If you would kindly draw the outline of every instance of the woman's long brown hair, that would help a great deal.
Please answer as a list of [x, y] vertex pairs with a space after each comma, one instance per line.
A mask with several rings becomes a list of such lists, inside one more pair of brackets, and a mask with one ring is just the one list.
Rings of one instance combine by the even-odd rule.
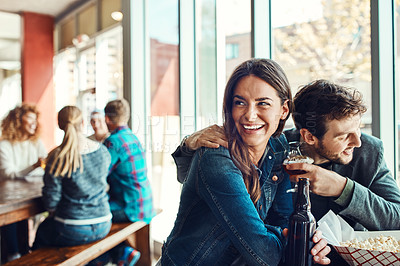
[[281, 101], [282, 106], [287, 99], [288, 101], [289, 113], [285, 119], [280, 120], [277, 130], [274, 132], [273, 137], [281, 135], [285, 123], [292, 111], [292, 98], [290, 86], [286, 76], [282, 68], [275, 62], [269, 59], [250, 59], [239, 65], [233, 72], [228, 81], [225, 89], [223, 105], [223, 113], [225, 133], [228, 139], [229, 149], [233, 161], [242, 173], [247, 190], [254, 204], [259, 200], [261, 193], [259, 179], [256, 169], [253, 165], [247, 144], [244, 143], [236, 128], [232, 115], [233, 100], [234, 92], [239, 81], [243, 78], [252, 75], [257, 77], [263, 80], [270, 85], [276, 90]]

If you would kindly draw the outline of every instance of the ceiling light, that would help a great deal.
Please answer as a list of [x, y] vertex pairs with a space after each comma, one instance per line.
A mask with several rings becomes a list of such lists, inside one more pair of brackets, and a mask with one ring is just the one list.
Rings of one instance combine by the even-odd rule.
[[123, 16], [122, 12], [118, 11], [115, 11], [111, 13], [111, 17], [115, 20], [117, 21], [121, 21], [123, 17]]

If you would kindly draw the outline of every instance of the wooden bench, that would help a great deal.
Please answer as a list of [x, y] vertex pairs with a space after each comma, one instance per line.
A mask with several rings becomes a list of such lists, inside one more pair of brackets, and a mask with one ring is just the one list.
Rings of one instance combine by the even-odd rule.
[[95, 242], [78, 246], [66, 247], [59, 247], [41, 248], [25, 255], [18, 259], [5, 264], [6, 266], [19, 265], [83, 265], [116, 246], [125, 240], [128, 240], [135, 248], [141, 252], [141, 256], [140, 259], [136, 265], [141, 265], [150, 266], [151, 264], [149, 225], [141, 221], [131, 223], [113, 223], [109, 234], [104, 238]]

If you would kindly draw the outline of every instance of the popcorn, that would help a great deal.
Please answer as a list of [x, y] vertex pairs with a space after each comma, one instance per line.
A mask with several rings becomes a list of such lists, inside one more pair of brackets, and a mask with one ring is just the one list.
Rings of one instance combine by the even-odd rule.
[[398, 252], [400, 252], [400, 241], [398, 241], [394, 238], [395, 237], [389, 236], [380, 235], [372, 239], [371, 237], [362, 241], [357, 240], [359, 239], [354, 239], [342, 242], [340, 242], [340, 245], [346, 247], [350, 247], [362, 249], [372, 250], [377, 251]]

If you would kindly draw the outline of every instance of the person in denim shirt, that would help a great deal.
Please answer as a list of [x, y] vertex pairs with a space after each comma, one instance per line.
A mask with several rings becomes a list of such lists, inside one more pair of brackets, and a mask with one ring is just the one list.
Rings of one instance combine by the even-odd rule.
[[[222, 146], [216, 149], [208, 148], [201, 148], [196, 151], [182, 189], [180, 205], [175, 224], [162, 249], [161, 265], [228, 265], [236, 263], [254, 265], [276, 265], [280, 263], [285, 245], [285, 234], [282, 230], [287, 227], [289, 217], [293, 210], [291, 194], [285, 192], [291, 187], [288, 175], [283, 170], [282, 163], [287, 154], [288, 144], [285, 137], [280, 134], [291, 111], [291, 92], [286, 76], [280, 66], [272, 60], [264, 59], [251, 59], [238, 66], [233, 73], [226, 86], [223, 105], [224, 119], [224, 132], [229, 140], [228, 149]], [[330, 250], [318, 232], [313, 239], [316, 243], [312, 252], [315, 261], [322, 264], [328, 264], [330, 260], [324, 257]]]
[[72, 106], [65, 106], [58, 114], [58, 125], [65, 133], [62, 143], [49, 154], [44, 176], [44, 186], [42, 190], [44, 207], [50, 212], [50, 216], [44, 222], [39, 225], [33, 247], [35, 249], [45, 246], [70, 246], [88, 243], [101, 239], [109, 233], [112, 217], [108, 200], [106, 180], [111, 159], [106, 147], [97, 142], [90, 140], [82, 134], [82, 114], [78, 107]]
[[[309, 172], [301, 176], [309, 177], [313, 193], [310, 194], [311, 200], [311, 210], [317, 221], [330, 210], [340, 215], [356, 230], [400, 230], [400, 191], [385, 162], [382, 141], [375, 137], [360, 132], [360, 122], [361, 116], [366, 110], [359, 92], [325, 80], [316, 80], [302, 87], [294, 98], [294, 109], [293, 116], [297, 128], [283, 131], [289, 141], [302, 141], [301, 151], [314, 159], [314, 165], [304, 164], [294, 164], [287, 167], [291, 169], [299, 169]], [[214, 125], [193, 134], [183, 142], [187, 145], [180, 148], [176, 160], [178, 167], [178, 174], [182, 180], [191, 158], [192, 150], [202, 146], [215, 147], [221, 145], [227, 146], [222, 128]], [[348, 265], [336, 252], [330, 252], [330, 257], [333, 265]], [[298, 176], [292, 176], [294, 182]]]

